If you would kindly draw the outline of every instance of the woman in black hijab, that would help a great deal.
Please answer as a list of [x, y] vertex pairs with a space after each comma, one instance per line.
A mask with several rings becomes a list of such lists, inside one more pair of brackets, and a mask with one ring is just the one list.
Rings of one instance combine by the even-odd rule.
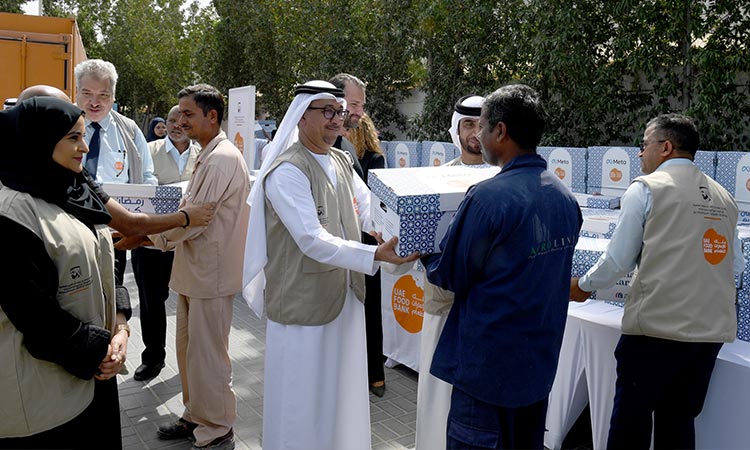
[[164, 119], [160, 117], [156, 117], [151, 120], [146, 138], [147, 142], [151, 142], [159, 139], [163, 139], [167, 135], [167, 131], [166, 124]]
[[116, 308], [111, 237], [106, 225], [112, 218], [82, 176], [82, 156], [89, 151], [83, 139], [85, 124], [82, 111], [70, 103], [50, 97], [36, 97], [24, 101], [11, 109], [0, 112], [0, 131], [6, 140], [0, 159], [0, 232], [5, 238], [5, 248], [0, 257], [0, 272], [6, 280], [0, 300], [0, 406], [0, 448], [121, 448], [119, 412], [116, 377], [125, 359], [129, 331], [125, 315]]

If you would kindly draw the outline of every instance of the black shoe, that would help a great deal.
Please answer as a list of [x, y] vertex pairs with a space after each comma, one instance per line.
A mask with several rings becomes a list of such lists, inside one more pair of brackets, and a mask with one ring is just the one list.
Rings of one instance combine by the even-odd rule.
[[379, 386], [375, 386], [371, 384], [369, 387], [370, 392], [372, 392], [375, 396], [383, 398], [382, 397], [384, 396], [386, 388], [384, 381], [383, 384]]
[[182, 418], [180, 418], [175, 422], [158, 427], [157, 434], [160, 439], [169, 440], [176, 439], [180, 439], [192, 437], [194, 431], [198, 425], [187, 421]]
[[152, 365], [142, 364], [136, 369], [133, 378], [137, 381], [143, 381], [148, 380], [154, 378], [159, 375], [161, 371], [165, 366], [165, 362], [160, 362], [162, 363]]
[[191, 450], [235, 450], [235, 443], [234, 434], [231, 428], [228, 433], [221, 437], [215, 439], [208, 444], [204, 446], [200, 446], [194, 445]]

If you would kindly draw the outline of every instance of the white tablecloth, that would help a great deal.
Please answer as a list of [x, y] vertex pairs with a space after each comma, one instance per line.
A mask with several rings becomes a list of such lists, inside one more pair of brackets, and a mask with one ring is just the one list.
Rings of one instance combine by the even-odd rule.
[[[590, 402], [594, 450], [605, 449], [614, 395], [616, 372], [614, 350], [619, 339], [622, 308], [601, 302], [589, 301], [582, 304], [571, 304], [556, 379], [551, 393], [547, 421], [548, 431], [545, 436], [545, 446], [551, 449], [559, 449], [565, 436], [585, 406], [586, 402]], [[696, 421], [696, 444], [698, 449], [723, 449], [732, 450], [750, 448], [750, 343], [738, 340], [733, 343], [724, 345], [717, 360], [703, 411]]]

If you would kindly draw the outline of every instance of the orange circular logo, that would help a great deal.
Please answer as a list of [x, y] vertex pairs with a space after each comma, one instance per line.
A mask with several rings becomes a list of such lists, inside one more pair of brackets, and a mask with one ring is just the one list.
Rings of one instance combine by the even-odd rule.
[[747, 190], [750, 191], [750, 178], [747, 180], [746, 181], [745, 185]]
[[558, 178], [562, 180], [565, 176], [566, 174], [565, 170], [559, 167], [557, 167], [554, 171], [554, 172]]
[[115, 170], [120, 171], [122, 171], [124, 168], [124, 163], [121, 161], [116, 161], [114, 165]]
[[416, 282], [412, 276], [408, 274], [399, 278], [394, 284], [392, 291], [392, 307], [395, 319], [403, 329], [410, 333], [416, 333], [421, 331], [423, 319], [424, 305], [423, 299], [424, 295], [424, 290], [417, 286]]
[[440, 159], [436, 158], [435, 158], [433, 162], [433, 166], [440, 166], [441, 164], [441, 163]]
[[713, 265], [717, 265], [726, 257], [728, 249], [728, 242], [726, 237], [716, 232], [714, 229], [710, 228], [706, 232], [703, 237], [703, 253], [706, 260]]
[[404, 167], [406, 166], [406, 162], [405, 158], [401, 157], [400, 159], [399, 157], [399, 166], [403, 168]]
[[621, 181], [622, 177], [622, 171], [616, 168], [614, 168], [610, 171], [609, 175], [611, 180], [615, 182]]

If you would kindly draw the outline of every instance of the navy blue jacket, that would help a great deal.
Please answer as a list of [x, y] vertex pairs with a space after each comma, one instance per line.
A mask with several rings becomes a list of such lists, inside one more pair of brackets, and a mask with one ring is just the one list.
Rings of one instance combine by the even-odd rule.
[[555, 175], [546, 170], [546, 162], [538, 154], [523, 154], [507, 163], [499, 174], [472, 187], [462, 202], [440, 246], [442, 253], [424, 258], [429, 281], [455, 293], [455, 300], [434, 355], [431, 373], [476, 398], [498, 406], [513, 408], [529, 405], [548, 396], [554, 380], [567, 314], [572, 258], [582, 222], [581, 212], [574, 196]]

